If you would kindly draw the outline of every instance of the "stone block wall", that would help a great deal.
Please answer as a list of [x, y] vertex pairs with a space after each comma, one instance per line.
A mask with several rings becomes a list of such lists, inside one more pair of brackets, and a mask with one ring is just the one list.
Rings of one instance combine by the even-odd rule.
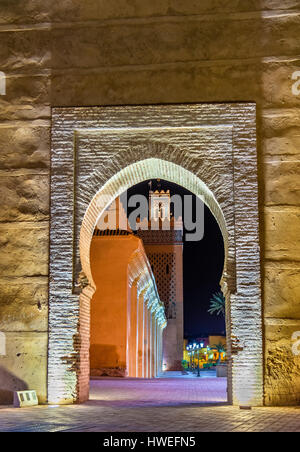
[[267, 404], [300, 403], [300, 361], [291, 352], [291, 334], [300, 329], [300, 251], [299, 247], [300, 225], [300, 97], [292, 94], [292, 74], [300, 68], [299, 46], [300, 0], [152, 0], [117, 0], [110, 2], [103, 0], [64, 0], [50, 3], [42, 0], [0, 0], [0, 68], [7, 76], [6, 96], [0, 96], [0, 196], [1, 202], [0, 225], [0, 330], [7, 335], [7, 356], [0, 356], [0, 402], [10, 399], [10, 391], [25, 386], [37, 388], [42, 402], [46, 399], [47, 311], [49, 209], [50, 115], [52, 106], [75, 106], [167, 103], [252, 101], [257, 103], [259, 186], [263, 286], [265, 354], [265, 400]]
[[0, 31], [1, 35], [0, 70], [6, 74], [6, 96], [0, 96], [0, 295], [0, 330], [6, 335], [6, 348], [5, 355], [0, 357], [0, 403], [12, 403], [12, 390], [25, 389], [37, 389], [40, 402], [46, 403], [48, 320], [49, 194], [50, 140], [50, 72], [49, 25], [41, 24], [47, 17], [39, 11], [42, 2], [33, 2], [9, 1], [3, 0], [0, 5]]

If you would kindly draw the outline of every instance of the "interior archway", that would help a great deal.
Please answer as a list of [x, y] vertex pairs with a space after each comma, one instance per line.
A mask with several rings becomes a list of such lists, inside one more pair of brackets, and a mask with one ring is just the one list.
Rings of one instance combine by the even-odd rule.
[[[88, 281], [88, 285], [81, 294], [82, 306], [90, 303], [91, 299], [91, 294], [96, 290], [96, 286], [92, 276], [90, 256], [90, 248], [92, 239], [96, 224], [107, 208], [115, 199], [132, 186], [149, 179], [157, 178], [164, 179], [181, 186], [193, 193], [202, 200], [208, 207], [216, 219], [223, 236], [225, 255], [223, 274], [221, 284], [226, 300], [227, 307], [226, 326], [228, 338], [228, 397], [230, 402], [232, 392], [231, 387], [232, 383], [231, 372], [232, 371], [230, 337], [230, 309], [229, 305], [230, 301], [230, 296], [227, 285], [226, 279], [230, 277], [227, 273], [227, 265], [229, 241], [226, 223], [221, 207], [210, 189], [198, 178], [189, 171], [173, 163], [159, 159], [151, 158], [150, 159], [142, 160], [123, 169], [115, 175], [98, 191], [90, 203], [84, 217], [80, 234], [80, 256], [82, 264], [82, 270]], [[85, 340], [86, 344], [86, 350], [88, 347], [89, 337], [86, 336]], [[87, 373], [86, 379], [89, 378]]]
[[[108, 209], [112, 216], [108, 223], [98, 222], [93, 236], [90, 256], [91, 270], [96, 291], [91, 302], [91, 343], [90, 348], [92, 397], [97, 397], [97, 391], [105, 388], [105, 382], [100, 383], [96, 381], [98, 376], [123, 377], [138, 377], [149, 378], [148, 358], [143, 349], [149, 347], [148, 328], [143, 332], [143, 325], [137, 325], [136, 312], [141, 309], [139, 301], [137, 310], [130, 277], [127, 283], [127, 294], [124, 290], [125, 267], [131, 272], [131, 259], [127, 265], [128, 248], [137, 247], [136, 241], [142, 241], [141, 246], [145, 252], [145, 258], [151, 268], [160, 299], [163, 304], [168, 321], [163, 333], [163, 356], [162, 365], [157, 373], [151, 376], [166, 378], [182, 378], [182, 366], [185, 335], [184, 320], [189, 297], [185, 299], [183, 291], [184, 286], [183, 269], [188, 269], [183, 250], [190, 244], [194, 250], [194, 257], [191, 262], [197, 263], [196, 267], [189, 265], [189, 273], [200, 266], [204, 257], [201, 251], [197, 262], [198, 244], [207, 241], [206, 237], [209, 232], [205, 228], [205, 236], [184, 244], [183, 231], [188, 232], [184, 227], [195, 213], [196, 197], [189, 191], [178, 185], [160, 179], [159, 186], [171, 193], [169, 200], [174, 195], [181, 198], [181, 208], [170, 209], [170, 215], [183, 216], [183, 222], [177, 221], [178, 232], [173, 234], [171, 224], [170, 232], [161, 230], [158, 234], [152, 230], [138, 232], [132, 222], [132, 231], [124, 221], [121, 227], [119, 222], [114, 223], [119, 216], [115, 214], [121, 211], [126, 217], [128, 202], [134, 192], [150, 203], [147, 209], [147, 219], [150, 214], [151, 197], [155, 196], [156, 191], [149, 191], [149, 181], [134, 185], [126, 193], [122, 203], [118, 197]], [[211, 353], [208, 348], [205, 362], [201, 362], [201, 375], [211, 378], [207, 382], [210, 400], [223, 402], [227, 401], [226, 390], [226, 382], [216, 379], [216, 368], [205, 373], [205, 368], [210, 366]], [[222, 248], [222, 257], [218, 265], [215, 290], [220, 290], [219, 284], [224, 264], [224, 243], [218, 226], [214, 216], [209, 213], [209, 209], [200, 208], [198, 203], [197, 212], [197, 231], [206, 218], [210, 218], [214, 226], [214, 238], [219, 238], [218, 247]], [[224, 322], [219, 332], [218, 341], [207, 337], [214, 336], [210, 321], [213, 325], [213, 320], [207, 319], [208, 332], [205, 341], [206, 347], [214, 346], [224, 339], [225, 331]], [[196, 285], [201, 299], [201, 288], [205, 291], [205, 282], [200, 283], [199, 276], [206, 271], [205, 265], [192, 283]], [[139, 366], [131, 365], [138, 355], [137, 348], [143, 356], [144, 373], [138, 372]], [[145, 333], [145, 346], [140, 347], [135, 339]], [[138, 298], [143, 289], [144, 284], [140, 284], [140, 277], [136, 276], [138, 287]], [[164, 262], [170, 262], [166, 269], [172, 273], [167, 279], [163, 276], [165, 272]], [[194, 200], [193, 213], [189, 208], [189, 201]], [[107, 221], [110, 216], [106, 210], [103, 215]], [[205, 313], [205, 308], [198, 320], [200, 321]], [[167, 199], [162, 190], [161, 194], [167, 203]], [[150, 282], [145, 273], [145, 283]], [[136, 388], [142, 388], [140, 380]], [[188, 375], [193, 375], [191, 366]], [[118, 329], [114, 329], [118, 318]], [[218, 394], [219, 399], [214, 393], [215, 387]], [[125, 379], [124, 388], [129, 383]], [[131, 314], [132, 307], [136, 314]], [[205, 329], [197, 329], [203, 333]], [[141, 187], [148, 187], [146, 191]], [[154, 208], [153, 215], [157, 213]], [[194, 310], [198, 305], [194, 304]], [[195, 364], [193, 359], [193, 369]]]

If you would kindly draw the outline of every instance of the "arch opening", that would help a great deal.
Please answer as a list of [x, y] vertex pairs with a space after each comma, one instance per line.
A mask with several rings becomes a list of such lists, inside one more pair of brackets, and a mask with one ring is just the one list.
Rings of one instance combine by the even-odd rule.
[[[224, 265], [224, 245], [222, 236], [216, 221], [208, 208], [200, 210], [195, 195], [176, 184], [160, 180], [148, 181], [134, 186], [112, 203], [97, 223], [91, 245], [91, 269], [96, 289], [91, 306], [91, 385], [92, 397], [96, 397], [99, 384], [95, 378], [100, 376], [146, 378], [176, 378], [179, 394], [183, 388], [185, 375], [210, 378], [205, 392], [201, 391], [199, 402], [209, 397], [212, 402], [227, 402], [226, 380], [216, 377], [226, 377], [226, 348], [225, 319], [213, 318], [207, 311], [209, 307], [209, 298], [213, 293], [212, 289], [220, 291], [219, 283]], [[161, 339], [161, 356], [157, 356], [153, 342], [153, 312], [153, 308], [149, 310], [149, 286], [153, 283], [164, 309], [166, 324]], [[147, 270], [132, 277], [132, 264], [139, 248], [142, 252]], [[186, 281], [197, 292], [198, 300], [192, 300], [189, 290], [184, 291]], [[190, 220], [193, 220], [194, 232], [193, 241], [189, 241]], [[196, 342], [198, 349], [190, 353], [187, 344]], [[207, 255], [218, 251], [221, 256], [207, 259]], [[208, 275], [213, 282], [207, 285], [205, 280]], [[192, 316], [188, 314], [187, 306], [193, 309]], [[146, 204], [145, 210], [133, 208]], [[212, 260], [209, 272], [204, 260], [208, 263]], [[216, 349], [222, 341], [223, 351]], [[126, 221], [120, 220], [122, 211]], [[188, 246], [186, 259], [183, 251]], [[205, 231], [201, 230], [205, 219]], [[201, 314], [196, 315], [200, 305]], [[204, 273], [204, 277], [200, 278], [199, 272]], [[184, 274], [192, 276], [184, 279]], [[106, 388], [104, 382], [100, 390]], [[194, 256], [190, 261], [191, 250]], [[197, 234], [199, 228], [203, 234]], [[158, 190], [152, 187], [157, 184]], [[191, 324], [194, 330], [191, 334]]]
[[[178, 186], [193, 188], [193, 191], [186, 189], [204, 202], [214, 217], [220, 229], [223, 239], [225, 257], [222, 277], [220, 283], [224, 291], [225, 285], [226, 266], [229, 245], [226, 224], [221, 208], [213, 194], [205, 184], [191, 173], [178, 165], [158, 159], [147, 159], [130, 166], [119, 172], [98, 191], [91, 202], [85, 214], [81, 230], [80, 241], [81, 258], [83, 271], [87, 277], [91, 289], [97, 293], [98, 288], [94, 278], [91, 266], [91, 253], [95, 255], [95, 243], [94, 249], [90, 249], [96, 225], [105, 214], [110, 204], [126, 190], [132, 188], [132, 176], [127, 183], [126, 175], [133, 174], [137, 185], [148, 180], [150, 176], [156, 179], [164, 179]], [[160, 355], [156, 363], [152, 363], [152, 367], [156, 367], [154, 371], [139, 364], [137, 359], [132, 363], [133, 358], [129, 354], [129, 349], [134, 348], [135, 358], [138, 353], [139, 345], [136, 341], [136, 327], [134, 340], [125, 332], [129, 313], [122, 303], [118, 307], [119, 314], [123, 310], [124, 337], [126, 335], [126, 345], [127, 355], [119, 349], [119, 355], [123, 356], [121, 376], [146, 377], [157, 376], [164, 368], [170, 370], [180, 370], [182, 366], [184, 337], [183, 336], [183, 294], [181, 295], [181, 313], [177, 312], [177, 320], [169, 316], [167, 327], [165, 329], [165, 320], [161, 321], [159, 336]], [[92, 343], [91, 353], [92, 359], [91, 368], [92, 374], [97, 375], [94, 368], [97, 364], [97, 358], [100, 354], [95, 351], [96, 344], [93, 342], [101, 342], [100, 338], [96, 339], [94, 331], [100, 331], [99, 322], [101, 314], [97, 304], [97, 309], [92, 306]], [[132, 306], [132, 293], [135, 289], [138, 301], [146, 290], [142, 287], [133, 289], [133, 285], [138, 285], [141, 278], [148, 279], [137, 273], [129, 285], [131, 304]], [[176, 323], [181, 318], [182, 337], [177, 340]], [[109, 356], [107, 363], [112, 361], [114, 352], [107, 351], [101, 356]], [[231, 374], [230, 348], [228, 345], [228, 373]], [[155, 274], [153, 266], [154, 262], [150, 260], [147, 271]], [[182, 246], [180, 252], [178, 246], [177, 258], [182, 259]], [[138, 306], [133, 308], [135, 318], [139, 309], [139, 301]], [[99, 311], [97, 315], [98, 323], [95, 328], [94, 324], [96, 320], [96, 310]], [[109, 336], [116, 336], [111, 334], [109, 328], [105, 325]], [[229, 304], [229, 293], [227, 289], [225, 293]], [[147, 261], [147, 254], [143, 248], [144, 257]], [[175, 347], [173, 351], [165, 351], [171, 347]], [[98, 273], [98, 285], [101, 278]], [[143, 362], [147, 361], [143, 353]], [[228, 379], [230, 387], [231, 380], [230, 375]], [[96, 265], [99, 270], [101, 265]], [[117, 281], [113, 286], [118, 286]], [[169, 263], [165, 268], [169, 269]], [[226, 325], [229, 329], [229, 321]], [[170, 329], [172, 323], [172, 334]], [[114, 362], [118, 362], [117, 357]], [[230, 400], [230, 390], [228, 398]]]

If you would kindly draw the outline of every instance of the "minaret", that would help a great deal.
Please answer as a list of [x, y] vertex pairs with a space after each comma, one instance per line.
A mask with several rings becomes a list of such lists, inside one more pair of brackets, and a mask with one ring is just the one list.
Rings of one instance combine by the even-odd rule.
[[137, 229], [137, 234], [143, 241], [146, 252], [154, 274], [160, 298], [164, 304], [168, 323], [164, 331], [163, 346], [163, 370], [181, 370], [181, 362], [183, 358], [183, 240], [183, 231], [182, 218], [175, 219], [171, 214], [171, 200], [170, 191], [158, 190], [155, 191], [149, 190], [149, 221], [148, 230]]

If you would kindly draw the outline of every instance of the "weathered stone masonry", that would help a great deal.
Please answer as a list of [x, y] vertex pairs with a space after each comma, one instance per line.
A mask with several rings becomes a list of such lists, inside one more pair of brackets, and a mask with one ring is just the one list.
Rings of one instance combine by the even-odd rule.
[[[81, 266], [91, 286], [95, 288], [90, 267], [90, 244], [96, 223], [109, 204], [126, 189], [144, 180], [160, 177], [181, 185], [201, 197], [215, 215], [223, 234], [226, 257], [222, 285], [228, 299], [227, 329], [229, 336], [229, 345], [233, 341], [230, 358], [232, 362], [229, 385], [234, 404], [262, 404], [262, 339], [258, 221], [256, 165], [255, 106], [251, 104], [206, 104], [189, 106], [124, 107], [53, 109], [51, 196], [52, 217], [51, 215], [49, 350], [49, 375], [48, 386], [52, 402], [81, 398], [81, 390], [76, 391], [76, 383], [84, 371], [80, 366], [80, 355], [76, 349], [70, 348], [67, 361], [63, 362], [66, 352], [72, 341], [76, 325], [80, 325], [80, 309], [71, 310], [78, 302], [70, 292], [75, 288]], [[68, 207], [74, 203], [74, 243], [63, 238], [73, 219], [73, 210]], [[62, 325], [59, 313], [61, 308], [64, 312]], [[72, 173], [73, 162], [75, 166], [74, 179]], [[69, 368], [72, 361], [79, 364]]]

